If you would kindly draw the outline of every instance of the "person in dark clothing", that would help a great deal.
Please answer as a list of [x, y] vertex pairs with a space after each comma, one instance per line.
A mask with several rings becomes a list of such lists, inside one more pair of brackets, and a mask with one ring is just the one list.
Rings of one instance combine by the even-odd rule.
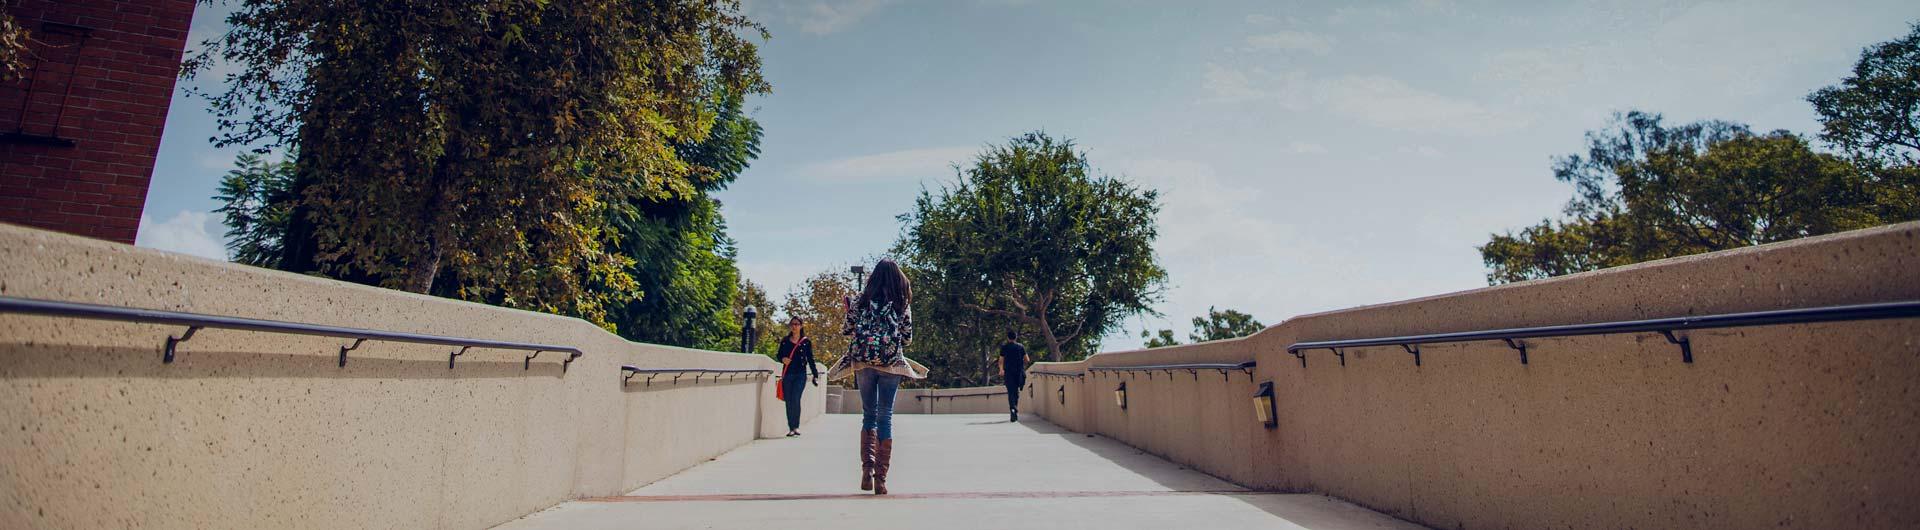
[[781, 342], [776, 358], [783, 364], [781, 382], [786, 408], [787, 421], [790, 429], [786, 436], [797, 436], [801, 434], [798, 430], [801, 412], [802, 396], [808, 379], [807, 374], [811, 372], [813, 386], [819, 386], [819, 373], [813, 353], [813, 344], [806, 335], [803, 318], [795, 316], [788, 323], [789, 333]]
[[1001, 375], [1007, 390], [1007, 397], [1010, 410], [1010, 421], [1019, 422], [1018, 411], [1019, 390], [1025, 385], [1025, 378], [1028, 361], [1026, 348], [1018, 342], [1016, 332], [1010, 330], [1007, 334], [1007, 342], [1001, 346], [1000, 355], [1002, 360]]

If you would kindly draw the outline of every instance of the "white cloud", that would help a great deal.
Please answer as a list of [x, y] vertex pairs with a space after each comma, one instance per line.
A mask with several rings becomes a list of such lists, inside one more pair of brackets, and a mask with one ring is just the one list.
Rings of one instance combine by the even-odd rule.
[[1417, 146], [1402, 146], [1397, 149], [1398, 153], [1428, 158], [1437, 157], [1444, 153], [1437, 148], [1425, 145], [1419, 145]]
[[143, 213], [139, 222], [136, 246], [181, 253], [225, 262], [228, 258], [222, 238], [216, 235], [219, 225], [211, 212], [180, 211], [164, 222], [155, 223]]
[[849, 182], [896, 178], [910, 178], [943, 177], [951, 174], [953, 165], [969, 160], [979, 151], [976, 147], [936, 147], [905, 150], [852, 157], [810, 164], [798, 170], [802, 175], [824, 181]]
[[[1137, 347], [1141, 329], [1173, 329], [1184, 341], [1189, 318], [1204, 315], [1208, 307], [1231, 308], [1252, 313], [1270, 326], [1302, 312], [1350, 306], [1365, 302], [1404, 298], [1405, 286], [1367, 277], [1371, 263], [1358, 254], [1365, 251], [1343, 236], [1306, 230], [1293, 192], [1267, 193], [1267, 177], [1222, 175], [1212, 164], [1192, 160], [1150, 158], [1114, 160], [1108, 167], [1139, 185], [1160, 191], [1162, 210], [1156, 219], [1159, 229], [1154, 251], [1171, 278], [1164, 302], [1156, 307], [1165, 317], [1128, 320], [1122, 332], [1106, 337], [1104, 351]], [[1240, 281], [1256, 270], [1260, 280]]]
[[805, 6], [802, 11], [792, 17], [802, 31], [817, 35], [830, 34], [847, 28], [891, 2], [891, 0], [823, 0], [813, 2]]
[[1261, 14], [1250, 14], [1245, 17], [1245, 23], [1252, 25], [1266, 25], [1278, 22], [1277, 18], [1269, 15]]
[[1328, 24], [1337, 25], [1349, 23], [1364, 24], [1378, 24], [1397, 19], [1407, 15], [1430, 15], [1438, 13], [1452, 13], [1457, 10], [1453, 0], [1409, 0], [1395, 5], [1350, 5], [1337, 8], [1327, 19]]
[[1270, 102], [1292, 111], [1319, 110], [1388, 129], [1413, 132], [1479, 135], [1507, 132], [1526, 126], [1532, 118], [1522, 114], [1489, 108], [1474, 102], [1421, 90], [1393, 77], [1374, 75], [1349, 75], [1321, 78], [1312, 77], [1301, 71], [1273, 73], [1260, 68], [1241, 70], [1210, 63], [1203, 78], [1203, 87], [1213, 94], [1212, 102]]
[[1244, 41], [1250, 49], [1256, 51], [1302, 51], [1322, 55], [1330, 53], [1335, 40], [1331, 37], [1309, 32], [1284, 30], [1274, 33], [1249, 36]]
[[1294, 141], [1287, 145], [1286, 150], [1291, 153], [1298, 154], [1324, 154], [1329, 151], [1325, 146], [1314, 142]]

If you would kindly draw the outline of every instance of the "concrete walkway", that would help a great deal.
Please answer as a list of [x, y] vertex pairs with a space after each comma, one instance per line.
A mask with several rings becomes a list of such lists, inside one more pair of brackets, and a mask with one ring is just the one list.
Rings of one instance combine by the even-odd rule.
[[900, 530], [928, 528], [1035, 529], [1085, 528], [1107, 530], [1186, 528], [1232, 529], [1409, 530], [1418, 526], [1324, 496], [1255, 493], [1101, 437], [1071, 433], [1034, 418], [1011, 424], [1001, 415], [896, 415], [896, 446], [888, 496], [878, 497], [858, 491], [857, 415], [824, 415], [803, 428], [801, 437], [758, 441], [624, 496], [569, 502], [499, 527], [505, 529], [663, 529], [667, 528]]

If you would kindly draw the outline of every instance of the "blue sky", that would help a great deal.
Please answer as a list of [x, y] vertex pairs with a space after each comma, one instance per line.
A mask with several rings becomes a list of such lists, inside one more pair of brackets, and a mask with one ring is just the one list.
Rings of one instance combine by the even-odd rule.
[[[1163, 191], [1158, 256], [1173, 278], [1159, 318], [1139, 318], [1104, 342], [1109, 350], [1137, 347], [1141, 327], [1188, 330], [1187, 320], [1213, 306], [1249, 311], [1269, 325], [1296, 315], [1481, 287], [1485, 271], [1474, 248], [1494, 233], [1554, 216], [1571, 191], [1550, 176], [1550, 158], [1583, 149], [1582, 132], [1600, 127], [1615, 110], [1640, 109], [1664, 113], [1671, 120], [1724, 119], [1812, 134], [1818, 126], [1803, 96], [1844, 76], [1863, 46], [1900, 37], [1920, 14], [1913, 2], [1686, 2], [1629, 0], [1590, 2], [1391, 1], [1387, 2], [748, 0], [748, 13], [774, 33], [761, 49], [774, 92], [749, 103], [766, 130], [761, 159], [721, 195], [744, 273], [779, 296], [808, 275], [884, 251], [900, 232], [897, 220], [921, 188], [952, 180], [953, 168], [984, 146], [1033, 129], [1076, 139], [1098, 169]], [[237, 151], [213, 149], [214, 119], [201, 101], [175, 95], [139, 237], [141, 245], [221, 258], [213, 189]], [[221, 8], [202, 6], [194, 18], [194, 41], [222, 31]]]

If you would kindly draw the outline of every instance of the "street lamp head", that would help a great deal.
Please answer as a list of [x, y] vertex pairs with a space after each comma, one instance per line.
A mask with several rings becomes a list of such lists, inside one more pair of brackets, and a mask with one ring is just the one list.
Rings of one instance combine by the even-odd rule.
[[757, 311], [753, 306], [748, 306], [743, 310], [743, 315], [745, 319], [750, 321], [754, 319], [757, 315]]
[[864, 274], [866, 268], [862, 265], [853, 265], [850, 270], [853, 274], [860, 275]]

